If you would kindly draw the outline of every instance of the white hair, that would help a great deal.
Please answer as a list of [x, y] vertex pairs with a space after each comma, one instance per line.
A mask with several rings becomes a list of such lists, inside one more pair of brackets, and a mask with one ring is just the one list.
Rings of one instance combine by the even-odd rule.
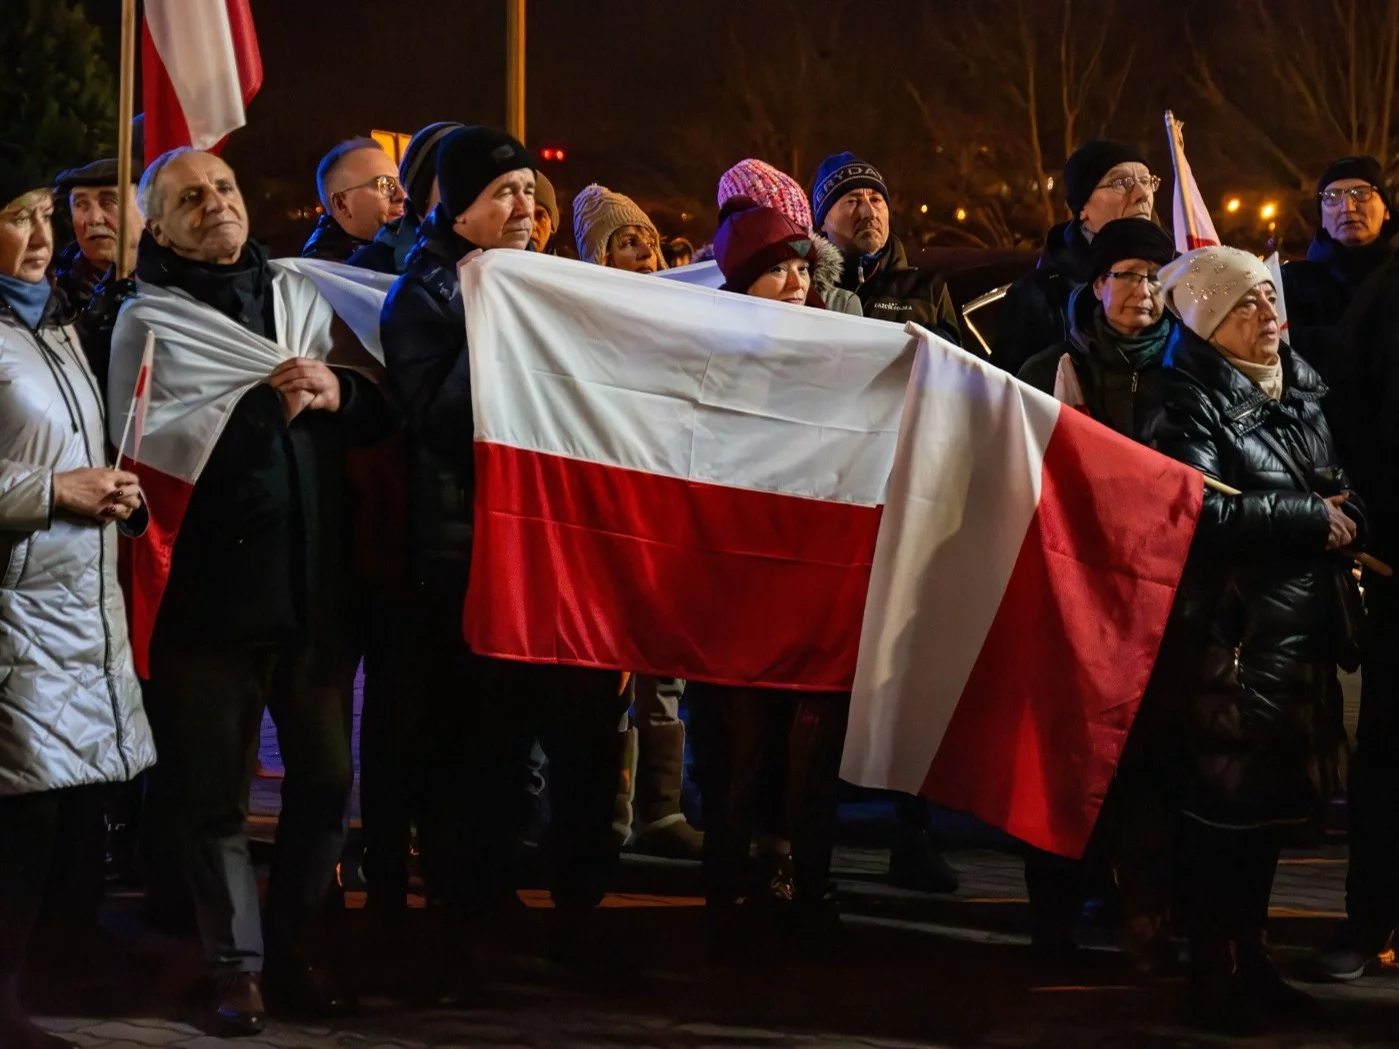
[[181, 146], [170, 150], [157, 157], [145, 170], [140, 180], [138, 188], [138, 206], [143, 216], [149, 221], [159, 219], [163, 213], [156, 187], [160, 174], [168, 164], [181, 155], [197, 151], [189, 146]]

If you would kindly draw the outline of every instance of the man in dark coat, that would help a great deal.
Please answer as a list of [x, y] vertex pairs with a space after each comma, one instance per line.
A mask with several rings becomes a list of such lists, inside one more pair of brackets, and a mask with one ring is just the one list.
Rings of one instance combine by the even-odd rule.
[[1371, 156], [1342, 158], [1332, 163], [1317, 182], [1317, 199], [1319, 227], [1309, 247], [1306, 260], [1289, 263], [1282, 271], [1284, 300], [1288, 316], [1288, 341], [1329, 381], [1334, 358], [1340, 350], [1342, 316], [1361, 283], [1394, 255], [1393, 237], [1399, 230], [1399, 222], [1392, 214], [1389, 195], [1384, 186], [1379, 162]]
[[[1364, 580], [1366, 628], [1362, 654], [1362, 691], [1355, 749], [1349, 768], [1348, 805], [1350, 861], [1347, 882], [1347, 921], [1317, 960], [1322, 975], [1335, 980], [1352, 980], [1373, 968], [1399, 924], [1399, 650], [1393, 640], [1399, 633], [1399, 580], [1367, 572]], [[1369, 508], [1372, 553], [1391, 566], [1399, 561], [1399, 369], [1399, 254], [1390, 254], [1353, 294], [1337, 337], [1328, 343], [1327, 380], [1331, 390], [1322, 403], [1336, 437], [1338, 455]]]
[[410, 580], [423, 650], [424, 734], [432, 743], [426, 756], [425, 866], [431, 889], [455, 912], [511, 910], [518, 906], [518, 879], [511, 858], [524, 800], [523, 777], [532, 741], [538, 737], [548, 757], [553, 811], [548, 840], [555, 927], [572, 950], [582, 916], [601, 901], [618, 855], [610, 824], [622, 747], [618, 726], [627, 704], [616, 673], [558, 666], [533, 666], [477, 657], [463, 644], [461, 623], [471, 558], [474, 481], [471, 373], [457, 264], [475, 250], [526, 249], [533, 226], [535, 171], [531, 155], [509, 134], [489, 127], [465, 127], [451, 132], [439, 146], [437, 171], [441, 201], [426, 220], [403, 274], [389, 292], [380, 322], [390, 384], [407, 414], [411, 464], [409, 503]]
[[[116, 159], [106, 159], [62, 172], [54, 182], [55, 195], [66, 200], [76, 239], [60, 252], [55, 262], [55, 279], [73, 307], [83, 310], [93, 296], [94, 290], [115, 263], [117, 251], [118, 215], [121, 189], [118, 185], [118, 168]], [[136, 197], [136, 183], [134, 179], [126, 189], [132, 226], [128, 249], [127, 270], [134, 268], [140, 218]], [[105, 370], [97, 373], [105, 380]]]
[[[297, 1013], [340, 1012], [349, 1002], [314, 958], [314, 930], [340, 855], [352, 776], [349, 730], [355, 660], [348, 643], [350, 494], [345, 465], [346, 446], [382, 438], [394, 422], [378, 386], [357, 369], [371, 360], [342, 324], [331, 322], [329, 360], [353, 365], [333, 370], [323, 361], [294, 354], [236, 402], [188, 501], [154, 628], [146, 699], [161, 758], [151, 789], [151, 816], [169, 822], [164, 840], [181, 845], [214, 988], [214, 1020], [226, 1034], [252, 1034], [263, 1027], [263, 987], [274, 1007]], [[148, 223], [137, 257], [141, 296], [187, 303], [213, 330], [230, 319], [254, 337], [294, 347], [292, 331], [308, 323], [309, 279], [281, 270], [248, 235], [246, 213], [232, 170], [210, 153], [183, 149], [159, 157], [143, 177], [141, 197]], [[265, 708], [272, 712], [287, 767], [263, 933], [245, 823], [249, 784]], [[115, 353], [138, 353], [146, 335], [130, 310], [118, 322]]]
[[437, 152], [441, 142], [448, 134], [463, 125], [451, 122], [435, 122], [424, 127], [413, 135], [400, 158], [398, 180], [407, 197], [403, 204], [403, 214], [397, 219], [384, 223], [369, 243], [361, 246], [347, 258], [348, 264], [382, 273], [401, 274], [409, 252], [417, 241], [420, 227], [425, 217], [431, 213], [440, 199], [436, 174]]
[[872, 165], [847, 152], [825, 158], [817, 172], [811, 198], [814, 226], [843, 252], [846, 264], [837, 287], [857, 293], [865, 316], [902, 324], [913, 321], [960, 345], [960, 331], [956, 311], [943, 278], [911, 266], [904, 245], [890, 230], [889, 192], [880, 172]]
[[384, 225], [398, 221], [404, 213], [406, 194], [393, 161], [373, 139], [355, 138], [338, 144], [323, 157], [317, 168], [317, 190], [323, 212], [301, 252], [302, 257], [344, 262], [373, 239]]
[[1050, 228], [1036, 270], [1013, 283], [999, 308], [991, 361], [1015, 375], [1031, 356], [1069, 337], [1068, 300], [1073, 288], [1090, 280], [1088, 248], [1093, 236], [1111, 220], [1133, 217], [1151, 218], [1159, 179], [1152, 175], [1139, 151], [1129, 145], [1095, 139], [1078, 148], [1064, 165], [1063, 178], [1066, 202], [1074, 218]]

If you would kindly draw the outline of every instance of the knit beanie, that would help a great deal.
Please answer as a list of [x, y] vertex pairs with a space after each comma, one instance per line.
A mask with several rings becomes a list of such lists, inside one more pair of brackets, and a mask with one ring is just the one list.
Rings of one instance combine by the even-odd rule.
[[541, 172], [536, 172], [536, 188], [535, 195], [536, 205], [545, 207], [550, 216], [553, 229], [557, 230], [559, 226], [559, 214], [555, 190], [548, 178]]
[[1082, 145], [1068, 158], [1063, 171], [1066, 202], [1075, 219], [1080, 214], [1088, 199], [1107, 173], [1119, 164], [1130, 163], [1145, 163], [1145, 159], [1137, 149], [1130, 145], [1104, 140], [1092, 140]]
[[[595, 183], [586, 187], [575, 196], [573, 203], [573, 226], [580, 260], [602, 265], [606, 258], [609, 241], [617, 230], [626, 226], [636, 226], [649, 229], [656, 238], [658, 254], [660, 235], [651, 219], [629, 198]], [[664, 259], [659, 258], [659, 265], [664, 269]]]
[[399, 180], [415, 212], [421, 215], [426, 212], [426, 202], [430, 194], [432, 181], [437, 175], [437, 165], [438, 151], [442, 141], [452, 132], [464, 126], [453, 122], [437, 122], [426, 126], [414, 134], [405, 148], [399, 163]]
[[729, 200], [738, 197], [746, 197], [760, 207], [776, 209], [786, 215], [799, 226], [808, 230], [814, 229], [811, 207], [801, 187], [793, 178], [761, 160], [751, 158], [740, 161], [723, 174], [718, 183], [717, 203], [721, 210]]
[[852, 153], [845, 152], [827, 157], [818, 168], [812, 195], [814, 229], [820, 230], [829, 211], [844, 195], [856, 189], [865, 188], [877, 190], [888, 203], [889, 197], [887, 187], [882, 176], [874, 166], [859, 159]]
[[453, 217], [458, 216], [472, 205], [483, 190], [497, 177], [522, 168], [535, 169], [535, 161], [523, 145], [505, 131], [488, 126], [465, 126], [450, 132], [438, 144], [437, 171], [441, 200], [448, 214]]
[[1192, 250], [1160, 269], [1166, 304], [1192, 332], [1204, 339], [1210, 339], [1228, 314], [1251, 289], [1264, 282], [1272, 282], [1272, 274], [1263, 262], [1252, 253], [1231, 247], [1214, 246]]
[[720, 212], [721, 223], [714, 241], [716, 263], [726, 279], [722, 289], [744, 294], [764, 272], [790, 258], [807, 258], [813, 254], [812, 234], [780, 210], [763, 207], [747, 197], [733, 197]]
[[1138, 259], [1164, 266], [1176, 257], [1174, 241], [1171, 236], [1149, 219], [1134, 217], [1114, 220], [1105, 224], [1094, 237], [1089, 247], [1089, 258], [1092, 275], [1096, 278], [1113, 269], [1122, 260]]
[[51, 176], [38, 165], [30, 151], [8, 142], [0, 142], [0, 209], [4, 208], [17, 199], [37, 189], [48, 189]]

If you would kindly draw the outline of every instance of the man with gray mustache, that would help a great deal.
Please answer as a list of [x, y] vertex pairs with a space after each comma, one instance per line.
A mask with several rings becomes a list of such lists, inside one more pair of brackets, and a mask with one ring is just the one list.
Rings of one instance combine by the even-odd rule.
[[[118, 218], [121, 190], [116, 159], [105, 159], [60, 173], [55, 184], [56, 195], [66, 196], [76, 239], [62, 251], [56, 261], [55, 275], [70, 304], [79, 309], [85, 308], [93, 297], [95, 289], [115, 263], [118, 250]], [[125, 187], [132, 219], [125, 271], [130, 272], [134, 267], [142, 219], [137, 206], [135, 180]]]

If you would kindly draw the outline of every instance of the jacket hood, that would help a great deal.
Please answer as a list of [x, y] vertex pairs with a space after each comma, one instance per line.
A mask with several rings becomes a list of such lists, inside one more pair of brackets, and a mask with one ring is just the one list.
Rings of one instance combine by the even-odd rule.
[[834, 290], [841, 278], [844, 265], [844, 257], [840, 250], [829, 240], [820, 234], [812, 234], [811, 238], [815, 252], [815, 262], [812, 275], [812, 284], [824, 302], [828, 300], [830, 291]]

